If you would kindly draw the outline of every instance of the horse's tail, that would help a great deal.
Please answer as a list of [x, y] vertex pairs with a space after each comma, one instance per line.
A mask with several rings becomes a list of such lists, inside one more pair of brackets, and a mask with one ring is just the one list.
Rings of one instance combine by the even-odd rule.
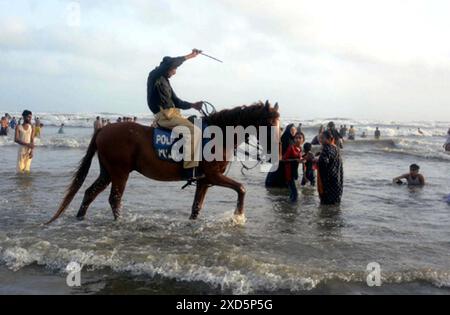
[[74, 173], [71, 185], [68, 188], [65, 196], [57, 211], [50, 221], [48, 221], [45, 225], [49, 224], [56, 220], [65, 210], [69, 205], [83, 184], [88, 174], [91, 164], [93, 158], [97, 150], [96, 140], [99, 130], [94, 133], [87, 150], [86, 154], [80, 162], [79, 165], [78, 170]]

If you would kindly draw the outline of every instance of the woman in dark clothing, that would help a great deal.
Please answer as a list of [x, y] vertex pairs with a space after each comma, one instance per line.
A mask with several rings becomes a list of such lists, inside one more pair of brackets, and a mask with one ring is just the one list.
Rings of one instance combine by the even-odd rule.
[[285, 129], [285, 130], [281, 137], [282, 153], [283, 156], [286, 152], [289, 146], [293, 144], [294, 142], [294, 138], [296, 134], [297, 131], [296, 128], [294, 124], [289, 124]]
[[318, 162], [318, 190], [321, 204], [328, 205], [340, 204], [343, 191], [343, 165], [339, 149], [333, 143], [334, 139], [331, 131], [328, 130], [323, 133], [321, 138], [322, 146], [322, 150]]
[[[285, 172], [284, 173], [285, 166], [283, 161], [280, 161], [278, 168], [276, 171], [268, 173], [265, 182], [265, 186], [269, 188], [273, 187], [277, 187], [282, 188], [286, 187]], [[281, 142], [281, 150], [282, 148], [281, 156], [284, 156], [289, 146], [294, 143], [294, 137], [296, 133], [296, 129], [294, 124], [290, 124], [286, 126], [283, 134], [282, 134], [280, 142]]]

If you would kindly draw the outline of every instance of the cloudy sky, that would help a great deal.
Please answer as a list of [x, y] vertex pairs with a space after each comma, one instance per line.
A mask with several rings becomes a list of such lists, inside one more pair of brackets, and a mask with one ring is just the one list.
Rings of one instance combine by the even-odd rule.
[[[267, 99], [279, 102], [284, 116], [304, 118], [348, 117], [364, 119], [419, 120], [450, 120], [450, 1], [441, 0], [408, 1], [316, 0], [312, 1], [286, 0], [111, 0], [107, 1], [93, 0], [65, 1], [61, 0], [0, 0], [0, 109], [18, 111], [25, 107], [35, 111], [144, 113], [148, 111], [146, 103], [146, 83], [148, 72], [156, 66], [164, 55], [184, 55], [196, 47], [225, 61], [221, 64], [201, 56], [184, 64], [171, 81], [179, 96], [189, 101], [208, 100], [221, 109]], [[77, 5], [81, 13], [77, 19]]]

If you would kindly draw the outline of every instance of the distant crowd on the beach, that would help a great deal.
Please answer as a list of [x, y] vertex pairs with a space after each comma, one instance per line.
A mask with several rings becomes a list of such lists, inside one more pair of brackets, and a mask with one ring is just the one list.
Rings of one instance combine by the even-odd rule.
[[[1, 117], [0, 124], [0, 136], [7, 136], [10, 132], [15, 130], [17, 126], [22, 124], [23, 118], [21, 116], [18, 120], [15, 116], [11, 117], [7, 112], [5, 115]], [[34, 138], [41, 138], [41, 132], [44, 126], [39, 117], [34, 117], [34, 123], [31, 124], [34, 130]], [[94, 122], [94, 130], [98, 130], [107, 125], [111, 124], [111, 120], [97, 116]], [[126, 122], [132, 122], [136, 123], [138, 120], [137, 116], [131, 117], [124, 116], [122, 117], [118, 117], [115, 122], [117, 123]], [[65, 123], [61, 123], [58, 129], [58, 134], [64, 134]]]
[[[44, 126], [39, 117], [35, 117], [33, 123], [33, 116], [32, 112], [28, 110], [24, 110], [20, 118], [12, 117], [7, 113], [1, 117], [0, 124], [0, 136], [8, 136], [9, 132], [14, 132], [14, 140], [19, 146], [16, 169], [18, 173], [29, 173], [31, 168], [31, 163], [34, 155], [35, 139], [41, 137], [41, 133]], [[99, 116], [97, 116], [94, 125], [94, 130], [98, 130], [111, 123], [109, 119], [103, 119]], [[124, 117], [126, 116], [117, 118], [116, 123], [127, 122], [137, 122], [137, 117]], [[65, 124], [62, 122], [58, 130], [58, 134], [65, 134], [64, 130]]]
[[[105, 126], [106, 126], [112, 123], [111, 122], [110, 119], [106, 119], [99, 116], [97, 116], [94, 122], [94, 131], [98, 131], [99, 130]], [[118, 117], [115, 122], [116, 123], [128, 122], [132, 122], [137, 123], [138, 119], [136, 116], [132, 117], [128, 117], [124, 116], [122, 117]]]

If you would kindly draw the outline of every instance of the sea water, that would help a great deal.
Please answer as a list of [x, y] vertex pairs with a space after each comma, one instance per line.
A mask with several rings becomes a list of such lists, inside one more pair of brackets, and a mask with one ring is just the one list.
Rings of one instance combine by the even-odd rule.
[[[130, 176], [123, 200], [123, 219], [114, 223], [107, 190], [91, 205], [85, 221], [79, 223], [75, 218], [84, 191], [99, 174], [96, 158], [83, 188], [60, 219], [50, 226], [42, 226], [55, 212], [71, 179], [73, 171], [84, 154], [92, 134], [93, 114], [40, 114], [41, 119], [45, 126], [35, 151], [31, 176], [15, 175], [17, 148], [11, 136], [0, 140], [0, 293], [201, 293], [231, 293], [236, 294], [259, 293], [450, 293], [450, 205], [445, 201], [450, 192], [450, 156], [441, 149], [450, 122], [388, 122], [335, 119], [337, 124], [355, 125], [358, 135], [366, 131], [368, 138], [346, 143], [343, 152], [345, 183], [342, 204], [338, 207], [320, 207], [316, 190], [310, 187], [300, 188], [299, 201], [295, 204], [288, 202], [288, 191], [281, 189], [265, 189], [264, 184], [265, 174], [256, 169], [242, 173], [240, 163], [233, 163], [228, 175], [246, 186], [245, 222], [236, 222], [233, 218], [236, 194], [229, 189], [213, 187], [208, 192], [204, 208], [197, 221], [188, 221], [195, 187], [180, 190], [183, 183], [163, 183], [150, 180], [136, 173]], [[428, 183], [422, 188], [392, 185], [392, 178], [407, 172], [411, 163], [418, 163]], [[73, 261], [83, 264], [81, 288], [67, 288], [65, 267]], [[373, 262], [380, 263], [382, 286], [370, 289], [366, 283], [367, 265]], [[303, 121], [307, 140], [311, 140], [320, 124], [325, 124], [329, 119]], [[382, 141], [374, 141], [372, 135], [376, 126], [380, 126]], [[57, 134], [61, 122], [66, 124], [65, 135]], [[298, 122], [298, 119], [284, 119], [283, 123]], [[151, 123], [149, 116], [140, 120], [145, 124]], [[112, 120], [116, 118], [114, 114], [104, 114]]]

